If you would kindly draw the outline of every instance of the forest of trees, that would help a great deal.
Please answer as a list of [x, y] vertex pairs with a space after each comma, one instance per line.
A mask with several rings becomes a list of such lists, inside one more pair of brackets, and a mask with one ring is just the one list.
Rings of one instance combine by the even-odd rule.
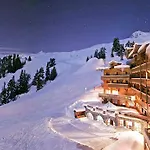
[[125, 45], [125, 47], [133, 47], [135, 43], [134, 41], [132, 42], [128, 41]]
[[[98, 59], [105, 59], [106, 57], [106, 49], [107, 48], [103, 47], [101, 48], [99, 49], [101, 50], [96, 49], [94, 53], [94, 57]], [[90, 57], [87, 57], [86, 62], [91, 58], [92, 58], [92, 54]]]
[[[36, 86], [37, 91], [43, 88], [45, 84], [49, 81], [53, 81], [57, 76], [57, 72], [55, 66], [56, 65], [55, 60], [54, 58], [50, 58], [50, 61], [48, 62], [47, 63], [45, 72], [43, 67], [42, 67], [36, 72], [32, 81], [30, 83], [31, 78], [30, 74], [26, 73], [26, 71], [22, 69], [18, 80], [15, 80], [15, 76], [12, 77], [8, 83], [7, 82], [7, 85], [5, 81], [0, 94], [0, 103], [1, 105], [6, 104], [12, 101], [15, 101], [21, 94], [28, 93], [31, 87], [32, 86]], [[10, 56], [3, 58], [5, 60], [6, 58], [5, 64], [3, 61], [3, 66], [7, 66], [7, 69], [6, 68], [5, 73], [13, 73], [19, 69], [21, 69], [25, 63], [25, 62], [22, 63], [19, 56], [14, 54], [13, 57], [12, 56], [10, 57]], [[25, 60], [32, 61], [31, 57], [30, 56]], [[9, 68], [10, 66], [13, 71], [14, 72], [12, 72], [7, 71], [11, 68]], [[10, 61], [12, 57], [13, 58], [10, 62], [8, 60], [10, 59]], [[10, 63], [8, 67], [7, 65], [8, 65], [8, 62]], [[14, 66], [16, 67], [11, 67]], [[17, 60], [17, 64], [16, 62]], [[16, 66], [17, 65], [19, 66]]]
[[45, 72], [43, 67], [42, 66], [39, 70], [38, 69], [34, 76], [32, 83], [32, 85], [36, 86], [37, 91], [43, 88], [44, 85], [49, 81], [53, 81], [57, 76], [57, 72], [55, 66], [56, 65], [55, 60], [54, 58], [50, 58], [50, 61], [48, 62], [47, 63]]
[[19, 69], [20, 69], [26, 64], [26, 60], [22, 61], [21, 60], [19, 55], [13, 54], [15, 55], [4, 56], [6, 57], [0, 58], [0, 78], [4, 77], [3, 78], [9, 73], [14, 73]]
[[[111, 51], [111, 57], [114, 57], [114, 53], [118, 56], [119, 56], [122, 61], [123, 59], [123, 57], [125, 53], [125, 47], [134, 47], [132, 46], [136, 43], [134, 41], [132, 42], [128, 41], [124, 46], [124, 44], [120, 44], [119, 38], [114, 38], [113, 43], [113, 45]], [[100, 59], [105, 59], [106, 57], [106, 49], [107, 48], [104, 47], [100, 48], [100, 50], [96, 49], [94, 54], [92, 57], [92, 54], [89, 58], [89, 55], [86, 59], [86, 62], [90, 59], [94, 57]]]

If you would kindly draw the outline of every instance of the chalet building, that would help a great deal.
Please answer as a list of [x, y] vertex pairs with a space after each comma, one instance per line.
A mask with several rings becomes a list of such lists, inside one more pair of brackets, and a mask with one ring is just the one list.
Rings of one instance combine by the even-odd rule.
[[135, 108], [135, 104], [133, 100], [135, 100], [135, 96], [133, 91], [130, 86], [130, 76], [131, 70], [129, 65], [122, 65], [117, 63], [113, 61], [111, 62], [110, 63], [110, 68], [106, 68], [104, 71], [104, 75], [100, 78], [103, 80], [102, 88], [103, 86], [104, 92], [108, 98], [109, 98], [111, 94], [111, 101], [116, 104], [121, 105], [122, 105]]
[[129, 61], [129, 65], [121, 65], [114, 61], [110, 62], [110, 67], [105, 69], [104, 70], [104, 74], [101, 78], [103, 81], [102, 86], [104, 89], [104, 93], [109, 97], [111, 94], [113, 99], [113, 95], [118, 95], [118, 100], [114, 100], [117, 102], [113, 102], [119, 105], [124, 105], [128, 107], [132, 107], [137, 109], [142, 115], [150, 116], [150, 108], [149, 110], [150, 102], [150, 53], [150, 44], [148, 43], [144, 43], [143, 45], [139, 45], [135, 44], [134, 47], [129, 49], [127, 54], [126, 55]]
[[[132, 107], [138, 110], [140, 114], [147, 117], [148, 119], [150, 116], [150, 42], [148, 42], [141, 45], [136, 44], [131, 48], [127, 49], [125, 54], [128, 59], [128, 64], [130, 65], [122, 65], [115, 62], [114, 61], [110, 62], [110, 67], [105, 69], [104, 68], [104, 73], [102, 77], [101, 78], [103, 82], [102, 84], [103, 90], [104, 88], [103, 94], [100, 94], [101, 97], [109, 99], [111, 102], [117, 105], [120, 105], [128, 107]], [[146, 127], [144, 132], [143, 133], [145, 140], [146, 148], [144, 149], [150, 150], [150, 123], [148, 120], [147, 123], [147, 127]]]
[[[149, 58], [150, 47], [149, 43], [145, 43], [139, 47], [137, 53], [136, 53], [132, 56], [132, 60], [130, 65], [131, 67], [130, 81], [130, 85], [136, 96], [136, 105], [135, 105], [138, 111], [142, 114], [148, 116], [150, 116], [150, 108], [149, 110], [150, 102], [150, 67], [150, 56]], [[134, 52], [134, 49], [133, 50]], [[131, 52], [132, 54], [132, 51]]]

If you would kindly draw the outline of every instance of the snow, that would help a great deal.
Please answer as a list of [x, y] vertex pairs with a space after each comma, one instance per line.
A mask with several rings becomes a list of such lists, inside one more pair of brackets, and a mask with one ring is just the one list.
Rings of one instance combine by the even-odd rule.
[[130, 58], [133, 54], [137, 54], [138, 52], [138, 47], [139, 47], [143, 44], [136, 44], [138, 43], [134, 44], [133, 49], [130, 53], [128, 57]]
[[131, 38], [135, 38], [149, 36], [150, 34], [150, 32], [144, 32], [137, 30], [139, 31], [134, 32], [131, 36]]
[[117, 141], [111, 145], [103, 149], [106, 150], [144, 150], [144, 144], [143, 146], [144, 140], [143, 136], [139, 133], [134, 131], [134, 132], [132, 132], [130, 131], [126, 132], [120, 136], [118, 141]]
[[[91, 104], [92, 106], [107, 107], [107, 105], [102, 104], [96, 93], [90, 90], [100, 85], [102, 72], [96, 71], [96, 68], [108, 66], [110, 61], [112, 61], [111, 54], [112, 43], [106, 43], [102, 44], [99, 44], [79, 51], [47, 53], [41, 52], [37, 54], [30, 54], [32, 58], [32, 62], [27, 62], [23, 69], [25, 69], [29, 74], [30, 72], [32, 79], [37, 69], [41, 67], [45, 67], [49, 59], [54, 57], [56, 60], [56, 68], [58, 72], [58, 77], [52, 82], [47, 84], [44, 88], [37, 92], [33, 86], [29, 93], [20, 96], [18, 100], [2, 106], [0, 108], [0, 150], [47, 150], [51, 149], [56, 150], [76, 150], [80, 149], [80, 144], [88, 146], [97, 149], [103, 148], [116, 141], [112, 138], [116, 138], [118, 139], [121, 134], [113, 127], [109, 127], [104, 124], [102, 120], [98, 122], [92, 121], [88, 119], [75, 120], [73, 110], [84, 107], [84, 105]], [[106, 47], [107, 51], [107, 59], [104, 61], [93, 58], [86, 62], [86, 57], [94, 54], [94, 51], [102, 47]], [[126, 43], [128, 40], [140, 43], [150, 40], [150, 34], [145, 34], [147, 35], [123, 39], [125, 40], [120, 40], [120, 43]], [[8, 74], [6, 77], [0, 80], [0, 85], [2, 86], [4, 82], [8, 82], [14, 74]], [[125, 64], [126, 60], [120, 61], [120, 57], [115, 56], [112, 60]], [[15, 78], [18, 80], [21, 70], [18, 70], [15, 74]], [[122, 135], [127, 131], [123, 129]], [[132, 150], [137, 150], [136, 148], [132, 148]], [[131, 141], [132, 144], [135, 141]]]
[[97, 67], [96, 69], [97, 71], [106, 69], [110, 69], [110, 67], [106, 67], [102, 66], [104, 67]]
[[74, 109], [76, 112], [85, 111], [85, 109], [83, 108], [78, 108]]
[[103, 107], [100, 108], [107, 109], [116, 109], [117, 107], [113, 104], [110, 102], [106, 103]]
[[113, 60], [112, 59], [109, 63], [109, 64], [113, 63], [117, 63], [116, 64], [120, 62]]
[[119, 66], [114, 66], [114, 68], [130, 68], [130, 66], [128, 65], [117, 65]]
[[145, 50], [146, 50], [146, 49], [150, 42], [145, 42], [145, 44], [144, 42], [140, 48], [139, 47], [138, 53], [140, 53]]
[[148, 47], [146, 49], [146, 53], [149, 59], [150, 57], [150, 45], [148, 45]]

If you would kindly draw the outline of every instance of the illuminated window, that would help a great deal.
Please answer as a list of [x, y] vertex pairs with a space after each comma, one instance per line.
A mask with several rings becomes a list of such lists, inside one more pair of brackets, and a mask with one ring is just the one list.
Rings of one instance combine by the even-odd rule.
[[134, 101], [135, 101], [135, 96], [131, 96], [131, 100]]
[[111, 94], [111, 90], [106, 90], [106, 94]]
[[112, 90], [112, 94], [117, 95], [118, 95], [118, 90]]
[[120, 126], [124, 126], [124, 120], [120, 120], [119, 124], [120, 122]]
[[126, 121], [126, 127], [130, 129], [132, 128], [132, 121]]
[[136, 131], [141, 132], [141, 123], [134, 122], [134, 127]]

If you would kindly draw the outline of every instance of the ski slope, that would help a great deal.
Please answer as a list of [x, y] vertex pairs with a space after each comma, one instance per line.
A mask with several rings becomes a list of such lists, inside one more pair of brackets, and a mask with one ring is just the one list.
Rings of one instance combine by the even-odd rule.
[[[94, 148], [100, 147], [100, 146], [104, 147], [109, 143], [114, 142], [114, 140], [104, 137], [102, 130], [99, 126], [99, 132], [95, 134], [93, 138], [93, 133], [97, 127], [92, 126], [89, 121], [85, 120], [77, 121], [73, 119], [73, 116], [69, 116], [68, 112], [71, 113], [69, 107], [77, 101], [82, 98], [92, 89], [96, 86], [100, 85], [101, 82], [100, 79], [102, 72], [96, 71], [96, 68], [99, 67], [107, 66], [108, 62], [112, 60], [110, 56], [111, 51], [112, 43], [108, 43], [104, 44], [101, 44], [88, 48], [79, 51], [56, 53], [47, 53], [41, 52], [37, 54], [32, 54], [32, 61], [27, 63], [24, 68], [29, 74], [30, 72], [32, 79], [37, 69], [46, 65], [50, 58], [54, 57], [56, 60], [56, 67], [58, 71], [58, 76], [55, 81], [47, 84], [44, 88], [37, 92], [33, 86], [29, 93], [20, 96], [20, 98], [16, 101], [0, 107], [0, 150], [47, 150], [51, 149], [56, 150], [75, 150], [80, 149], [79, 142], [84, 145], [95, 146]], [[100, 48], [104, 46], [107, 50], [107, 58], [105, 61], [101, 60], [97, 60], [96, 58], [91, 59], [86, 63], [85, 61], [87, 56], [89, 56], [94, 53], [95, 50]], [[144, 34], [140, 32], [142, 35], [137, 36], [137, 35], [121, 41], [121, 43], [125, 43], [129, 40], [141, 43], [142, 42], [150, 40], [150, 34]], [[2, 86], [4, 82], [8, 82], [12, 78], [13, 74], [8, 74], [6, 77], [0, 80], [0, 85]], [[77, 131], [78, 135], [75, 140], [70, 134]], [[111, 130], [108, 137], [112, 137], [114, 132], [116, 132], [115, 128]], [[20, 74], [20, 69], [15, 74], [15, 78], [18, 79]], [[68, 128], [68, 136], [64, 136], [65, 132], [64, 128]], [[81, 133], [85, 133], [84, 129], [85, 125], [88, 129], [88, 133], [83, 134]], [[112, 58], [117, 61], [121, 61], [119, 57]], [[66, 119], [64, 123], [65, 124], [61, 124], [64, 118]], [[109, 132], [106, 126], [105, 128], [105, 132]], [[100, 135], [101, 141], [96, 138]], [[99, 144], [99, 145], [94, 144], [96, 140]], [[59, 129], [59, 133], [53, 132]], [[91, 142], [89, 145], [88, 136]], [[122, 63], [126, 63], [125, 59]], [[78, 130], [80, 126], [82, 129]], [[77, 140], [84, 139], [80, 141]], [[93, 128], [93, 130], [89, 129]]]

